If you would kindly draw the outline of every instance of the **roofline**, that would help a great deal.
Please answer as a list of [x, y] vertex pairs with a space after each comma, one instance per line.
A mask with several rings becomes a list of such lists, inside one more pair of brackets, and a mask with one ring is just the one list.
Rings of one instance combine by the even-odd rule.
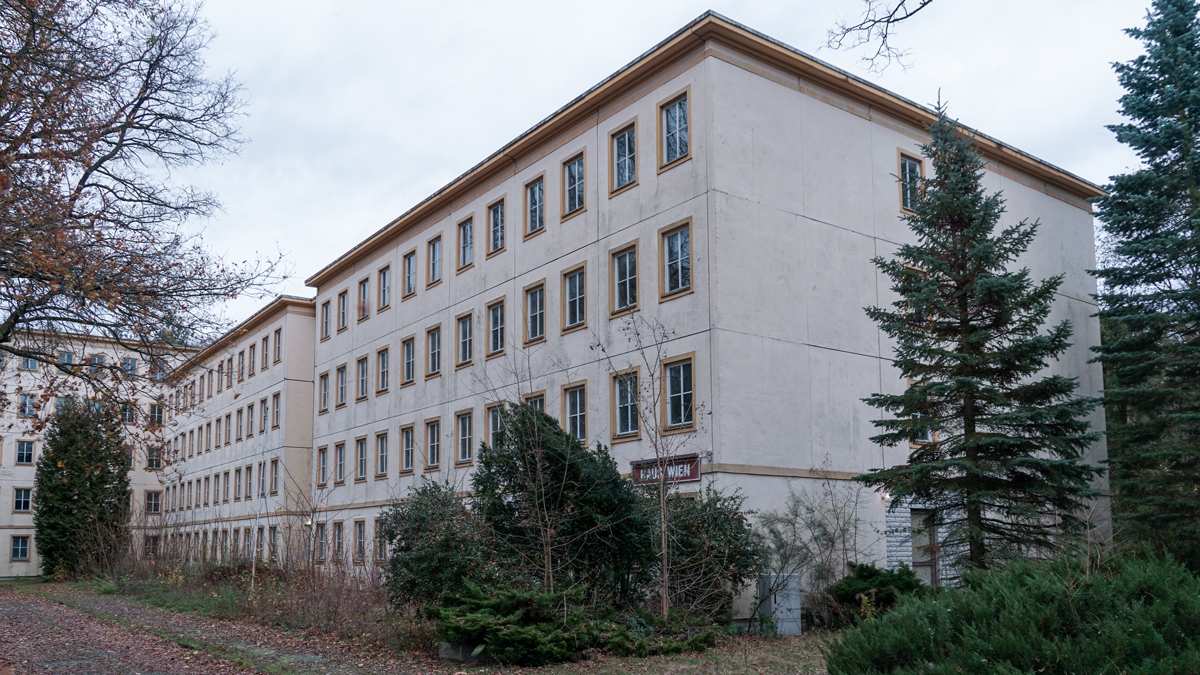
[[[318, 287], [347, 266], [365, 256], [387, 239], [449, 204], [513, 163], [527, 152], [577, 123], [626, 91], [664, 69], [680, 57], [710, 39], [727, 44], [779, 68], [922, 128], [927, 127], [938, 118], [936, 112], [719, 14], [709, 10], [568, 103], [338, 257], [305, 281], [306, 286]], [[1102, 196], [1103, 190], [1085, 179], [969, 127], [962, 126], [975, 137], [977, 147], [985, 158], [1007, 164], [1072, 195], [1085, 199]]]
[[286, 312], [289, 307], [298, 307], [311, 308], [315, 316], [315, 298], [305, 298], [298, 296], [281, 294], [243, 321], [234, 326], [173, 371], [173, 373], [181, 373], [206, 359], [234, 340], [241, 337], [282, 311]]

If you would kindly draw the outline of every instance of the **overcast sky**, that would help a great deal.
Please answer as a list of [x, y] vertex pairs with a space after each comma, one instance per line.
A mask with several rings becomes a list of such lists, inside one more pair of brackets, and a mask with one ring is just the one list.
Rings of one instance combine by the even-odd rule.
[[[1121, 93], [1110, 63], [1135, 58], [1141, 47], [1121, 30], [1143, 23], [1148, 0], [939, 0], [897, 31], [896, 44], [910, 50], [910, 66], [873, 74], [858, 62], [863, 53], [824, 49], [825, 33], [839, 17], [852, 18], [862, 9], [861, 0], [683, 0], [575, 2], [392, 2], [357, 0], [207, 0], [203, 13], [216, 33], [206, 60], [215, 71], [233, 70], [245, 88], [248, 105], [242, 131], [251, 140], [237, 157], [178, 177], [219, 194], [225, 211], [200, 226], [210, 246], [236, 260], [281, 250], [292, 265], [292, 277], [274, 290], [311, 297], [303, 280], [382, 226], [709, 8], [917, 102], [931, 105], [941, 95], [959, 121], [1096, 183], [1136, 165], [1136, 157], [1115, 142], [1105, 125], [1118, 121], [1115, 102]], [[264, 302], [246, 297], [228, 305], [228, 319], [241, 321]]]

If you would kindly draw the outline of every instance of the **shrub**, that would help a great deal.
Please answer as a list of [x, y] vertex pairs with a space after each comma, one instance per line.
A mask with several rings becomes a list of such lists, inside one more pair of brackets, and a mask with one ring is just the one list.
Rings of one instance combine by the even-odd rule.
[[893, 611], [845, 632], [826, 654], [829, 673], [881, 674], [1038, 673], [1045, 675], [1076, 673], [1200, 673], [1200, 581], [1177, 562], [1152, 557], [1113, 559], [1092, 570], [1077, 560], [1064, 558], [1039, 564], [1020, 561], [1003, 570], [971, 572], [963, 577], [963, 587], [921, 597], [903, 597]]
[[825, 594], [832, 606], [830, 614], [835, 625], [842, 625], [862, 619], [871, 619], [893, 608], [901, 594], [911, 594], [920, 595], [929, 590], [916, 576], [912, 569], [903, 565], [896, 570], [885, 570], [870, 564], [858, 564], [850, 563], [851, 573], [836, 584], [826, 589]]
[[448, 591], [459, 587], [466, 579], [488, 588], [507, 576], [505, 561], [497, 554], [497, 544], [488, 526], [456, 496], [451, 485], [426, 480], [410, 490], [408, 499], [392, 503], [384, 511], [380, 522], [392, 552], [385, 569], [385, 583], [390, 603], [398, 607], [421, 606], [435, 601]]

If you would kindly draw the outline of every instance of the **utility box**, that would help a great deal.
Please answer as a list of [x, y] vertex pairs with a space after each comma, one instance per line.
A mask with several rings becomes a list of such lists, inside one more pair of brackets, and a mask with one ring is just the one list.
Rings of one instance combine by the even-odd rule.
[[802, 597], [799, 575], [761, 575], [758, 580], [758, 596], [761, 600], [759, 611], [773, 620], [780, 635], [800, 635], [802, 631]]

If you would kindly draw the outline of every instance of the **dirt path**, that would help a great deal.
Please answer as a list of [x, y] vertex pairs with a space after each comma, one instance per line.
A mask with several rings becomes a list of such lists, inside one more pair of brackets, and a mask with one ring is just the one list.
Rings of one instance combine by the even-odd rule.
[[346, 675], [446, 673], [435, 661], [424, 662], [414, 656], [380, 653], [365, 653], [361, 646], [309, 634], [290, 632], [265, 626], [217, 620], [150, 607], [116, 595], [97, 595], [89, 591], [53, 584], [24, 584], [0, 589], [0, 621], [11, 628], [0, 641], [0, 675], [6, 675], [1, 666], [11, 664], [14, 675], [26, 673], [66, 673], [70, 675], [107, 675], [111, 673], [150, 675], [184, 673], [188, 674], [269, 673], [280, 675]]
[[5, 627], [0, 643], [0, 675], [23, 675], [27, 673], [45, 673], [77, 675], [164, 675], [187, 674], [239, 675], [257, 672], [227, 659], [215, 657], [205, 652], [193, 650], [157, 636], [109, 622], [38, 596], [11, 588], [2, 588], [0, 592], [0, 624]]

